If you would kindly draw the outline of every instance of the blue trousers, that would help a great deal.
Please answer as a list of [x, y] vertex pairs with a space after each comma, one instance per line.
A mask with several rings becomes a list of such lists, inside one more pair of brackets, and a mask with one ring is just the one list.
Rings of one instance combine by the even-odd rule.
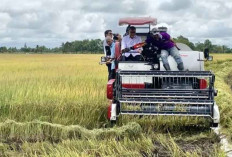
[[169, 66], [168, 60], [169, 59], [167, 59], [170, 54], [175, 60], [177, 64], [182, 63], [183, 63], [183, 62], [180, 56], [178, 49], [176, 47], [172, 47], [172, 48], [165, 50], [161, 50], [161, 56], [163, 63], [164, 64], [168, 64]]

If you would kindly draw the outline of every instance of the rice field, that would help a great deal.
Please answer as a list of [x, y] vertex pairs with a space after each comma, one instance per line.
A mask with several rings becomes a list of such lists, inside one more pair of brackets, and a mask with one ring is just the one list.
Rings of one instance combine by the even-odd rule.
[[[220, 149], [219, 138], [210, 130], [205, 127], [183, 127], [187, 124], [196, 120], [168, 118], [163, 117], [157, 118], [126, 118], [113, 128], [109, 128], [109, 123], [106, 118], [106, 114], [108, 103], [106, 96], [107, 70], [106, 66], [97, 64], [101, 55], [43, 54], [0, 54], [0, 61], [0, 156], [110, 156], [198, 156], [225, 156], [225, 153]], [[232, 112], [230, 111], [232, 94], [228, 80], [232, 71], [232, 55], [222, 55], [214, 54], [214, 62], [206, 62], [206, 68], [214, 71], [216, 75], [216, 86], [219, 91], [219, 96], [215, 99], [219, 105], [221, 114], [221, 124], [223, 128], [223, 132], [230, 138], [232, 137]]]
[[18, 121], [31, 121], [35, 119], [66, 125], [80, 124], [81, 125], [90, 128], [94, 128], [102, 126], [106, 121], [103, 117], [99, 117], [104, 111], [104, 104], [106, 103], [105, 92], [106, 72], [104, 66], [98, 66], [98, 58], [90, 55], [82, 55], [78, 56], [72, 55], [1, 55], [0, 68], [0, 80], [1, 84], [0, 91], [1, 96], [0, 97], [1, 109], [2, 113], [0, 116], [0, 120], [3, 121], [10, 119]]

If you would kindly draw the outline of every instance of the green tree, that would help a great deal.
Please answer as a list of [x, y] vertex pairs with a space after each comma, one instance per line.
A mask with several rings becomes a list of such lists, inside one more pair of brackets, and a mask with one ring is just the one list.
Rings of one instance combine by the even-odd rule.
[[0, 53], [4, 53], [9, 51], [8, 50], [7, 47], [3, 46], [4, 47], [0, 47]]
[[204, 51], [204, 44], [199, 42], [195, 44], [195, 50], [198, 51]]
[[204, 47], [209, 49], [209, 51], [212, 47], [212, 44], [210, 40], [208, 39], [207, 38], [204, 42]]
[[172, 39], [176, 42], [182, 43], [187, 45], [192, 49], [194, 50], [195, 48], [194, 44], [188, 40], [189, 39], [185, 37], [181, 35], [176, 38], [174, 38]]

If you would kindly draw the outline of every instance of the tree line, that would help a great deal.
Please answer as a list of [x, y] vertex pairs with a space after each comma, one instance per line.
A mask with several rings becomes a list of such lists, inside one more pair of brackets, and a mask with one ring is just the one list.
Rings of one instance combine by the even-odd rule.
[[205, 48], [208, 48], [211, 53], [232, 53], [232, 48], [227, 47], [229, 46], [221, 45], [216, 45], [212, 44], [212, 42], [208, 39], [206, 39], [202, 44], [201, 42], [195, 43], [195, 44], [189, 41], [188, 38], [181, 36], [176, 37], [178, 38], [173, 38], [174, 41], [177, 42], [183, 43], [189, 46], [192, 50], [199, 51], [204, 51]]
[[[94, 39], [90, 40], [86, 39], [87, 40], [77, 40], [75, 41], [62, 43], [61, 46], [53, 48], [47, 48], [46, 46], [42, 46], [38, 45], [34, 48], [28, 47], [25, 42], [25, 44], [22, 48], [10, 47], [8, 48], [4, 46], [0, 47], [0, 53], [62, 53], [83, 54], [98, 54], [103, 53], [103, 41], [100, 39]], [[187, 45], [192, 49], [196, 51], [202, 51], [206, 48], [207, 48], [213, 53], [232, 53], [232, 49], [227, 46], [223, 45], [215, 45], [208, 39], [206, 39], [203, 43], [199, 42], [197, 43], [193, 43], [187, 38], [183, 36], [178, 36], [177, 38], [173, 38], [174, 41], [177, 42], [183, 43]]]
[[26, 43], [24, 45], [22, 48], [10, 47], [8, 48], [4, 46], [0, 47], [0, 53], [63, 53], [86, 54], [88, 53], [95, 54], [103, 53], [103, 41], [100, 39], [89, 40], [87, 39], [85, 40], [77, 40], [75, 41], [62, 43], [61, 46], [53, 48], [48, 48], [45, 46], [40, 46], [38, 45], [34, 48], [28, 47]]

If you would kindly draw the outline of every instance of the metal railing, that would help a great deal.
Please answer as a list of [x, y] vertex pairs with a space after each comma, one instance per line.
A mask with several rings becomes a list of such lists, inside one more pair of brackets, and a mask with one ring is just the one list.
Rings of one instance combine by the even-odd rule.
[[[120, 114], [137, 115], [161, 115], [196, 116], [213, 117], [214, 93], [214, 82], [215, 78], [214, 74], [210, 71], [118, 71], [116, 75], [115, 92], [115, 101], [120, 104]], [[208, 84], [206, 88], [200, 90], [200, 79], [205, 79]], [[144, 88], [128, 88], [129, 84], [144, 84]], [[123, 88], [123, 84], [127, 84], [127, 88]], [[152, 82], [146, 82], [146, 80], [152, 80]], [[126, 82], [124, 78], [127, 78]]]

